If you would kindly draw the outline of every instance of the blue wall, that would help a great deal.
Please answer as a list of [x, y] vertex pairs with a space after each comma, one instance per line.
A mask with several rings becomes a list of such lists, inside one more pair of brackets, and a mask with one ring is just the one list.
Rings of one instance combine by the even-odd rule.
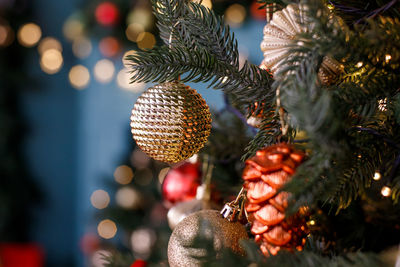
[[[44, 204], [38, 208], [33, 226], [33, 237], [45, 247], [49, 266], [87, 266], [79, 248], [79, 241], [83, 234], [89, 230], [96, 230], [92, 218], [94, 210], [91, 206], [89, 199], [92, 192], [104, 186], [103, 177], [111, 177], [114, 170], [121, 162], [129, 147], [129, 121], [130, 111], [138, 95], [118, 88], [115, 81], [105, 85], [99, 84], [92, 79], [89, 87], [81, 91], [74, 90], [68, 83], [68, 70], [77, 63], [85, 65], [92, 72], [94, 64], [101, 58], [98, 51], [94, 51], [89, 59], [78, 63], [71, 54], [71, 44], [63, 43], [65, 63], [62, 70], [54, 75], [46, 75], [39, 70], [38, 55], [32, 57], [32, 74], [38, 78], [40, 91], [25, 92], [22, 100], [26, 120], [30, 128], [26, 142], [26, 151], [31, 169], [46, 197]], [[36, 22], [42, 27], [44, 36], [54, 36], [64, 41], [61, 30], [63, 22], [75, 9], [79, 3], [79, 0], [69, 1], [35, 0], [35, 10]], [[243, 28], [235, 30], [241, 47], [246, 47], [251, 60], [256, 64], [260, 62], [262, 57], [259, 47], [262, 37], [263, 22], [252, 22], [246, 24]], [[202, 94], [211, 107], [222, 107], [222, 93], [198, 84], [189, 84]], [[121, 69], [121, 60], [116, 58], [117, 70]]]

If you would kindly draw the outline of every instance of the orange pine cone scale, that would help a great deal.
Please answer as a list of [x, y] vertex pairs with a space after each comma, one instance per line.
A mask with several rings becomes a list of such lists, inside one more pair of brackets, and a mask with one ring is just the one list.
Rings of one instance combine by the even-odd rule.
[[305, 242], [305, 237], [308, 231], [306, 225], [304, 216], [297, 214], [288, 218], [285, 217], [285, 211], [288, 206], [289, 193], [284, 191], [278, 192], [280, 188], [289, 181], [304, 158], [304, 154], [300, 151], [296, 151], [289, 145], [283, 143], [268, 147], [257, 152], [256, 156], [246, 161], [246, 166], [243, 173], [244, 186], [247, 191], [247, 201], [245, 208], [249, 216], [249, 220], [252, 225], [251, 231], [255, 236], [255, 241], [260, 244], [260, 248], [265, 256], [275, 255], [282, 249], [292, 250], [294, 249], [301, 250]]

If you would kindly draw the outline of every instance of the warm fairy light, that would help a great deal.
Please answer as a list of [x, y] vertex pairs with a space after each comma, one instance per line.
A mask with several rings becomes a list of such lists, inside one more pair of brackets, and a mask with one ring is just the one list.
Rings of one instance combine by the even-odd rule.
[[391, 195], [391, 188], [387, 186], [383, 186], [381, 190], [381, 192], [382, 196], [387, 197]]
[[119, 87], [125, 90], [137, 93], [144, 91], [145, 87], [145, 83], [132, 83], [130, 82], [130, 78], [131, 74], [130, 74], [128, 69], [122, 69], [117, 75], [117, 83]]
[[135, 24], [139, 24], [143, 27], [143, 31], [144, 29], [148, 29], [152, 26], [153, 22], [153, 17], [150, 9], [144, 8], [140, 8], [140, 7], [135, 9], [128, 14], [127, 19], [126, 21], [127, 25]]
[[193, 2], [198, 3], [202, 2], [201, 3], [201, 5], [202, 5], [210, 9], [212, 9], [212, 1], [210, 0], [206, 0], [200, 1], [202, 0], [197, 0]]
[[375, 180], [380, 180], [381, 178], [381, 174], [379, 172], [375, 172], [373, 178]]
[[108, 36], [110, 37], [106, 37], [100, 40], [99, 47], [100, 52], [106, 57], [112, 57], [116, 55], [120, 50], [120, 44], [118, 40], [114, 37]]
[[85, 59], [86, 58], [91, 54], [92, 50], [92, 46], [91, 42], [88, 38], [82, 37], [75, 39], [72, 44], [72, 50], [75, 56], [81, 59]]
[[66, 38], [71, 41], [75, 40], [75, 39], [83, 36], [84, 30], [84, 26], [82, 22], [75, 16], [68, 18], [65, 22], [63, 26], [63, 33]]
[[160, 184], [162, 184], [165, 178], [165, 177], [170, 169], [171, 168], [167, 167], [162, 169], [161, 170], [159, 173], [158, 177]]
[[246, 10], [242, 5], [238, 4], [231, 4], [233, 5], [229, 6], [225, 12], [225, 20], [230, 26], [235, 27], [240, 26], [241, 22], [242, 24], [246, 16]]
[[72, 86], [77, 89], [84, 89], [89, 84], [90, 80], [90, 75], [89, 70], [85, 67], [81, 65], [77, 65], [73, 67], [72, 67], [69, 73], [69, 80]]
[[383, 111], [387, 111], [387, 98], [382, 99], [378, 100], [378, 108], [379, 110], [385, 112]]
[[106, 191], [102, 190], [97, 190], [93, 192], [90, 198], [91, 203], [93, 206], [94, 207], [98, 209], [102, 209], [106, 208], [109, 204], [110, 203], [110, 199], [109, 195]]
[[386, 54], [385, 57], [386, 64], [387, 62], [388, 64], [391, 59], [392, 58], [390, 54]]
[[315, 220], [311, 220], [310, 219], [309, 224], [313, 226], [314, 225], [316, 224]]
[[43, 39], [39, 42], [38, 49], [39, 54], [44, 54], [47, 50], [54, 49], [60, 52], [62, 52], [62, 46], [60, 42], [56, 39], [52, 37], [47, 37]]
[[139, 34], [137, 40], [137, 44], [140, 49], [152, 49], [156, 43], [156, 41], [155, 36], [151, 33], [147, 32], [143, 32]]
[[103, 60], [99, 60], [95, 65], [94, 70], [94, 76], [96, 80], [102, 83], [107, 83], [111, 81], [113, 77], [115, 72], [115, 68], [113, 63], [111, 60], [105, 59], [101, 59]]
[[14, 33], [11, 27], [7, 25], [1, 24], [0, 25], [0, 47], [4, 47], [8, 46], [13, 42], [14, 38]]
[[363, 66], [363, 62], [358, 62], [356, 65], [356, 67], [361, 68]]
[[63, 59], [62, 55], [60, 51], [53, 48], [52, 48], [45, 51], [44, 52], [41, 57], [40, 62], [40, 66], [43, 71], [48, 74], [54, 74], [58, 72], [61, 68], [63, 64]]
[[41, 37], [42, 33], [40, 27], [36, 24], [32, 23], [28, 23], [24, 25], [19, 29], [17, 37], [20, 44], [27, 47], [31, 47], [37, 44], [39, 41]]
[[135, 209], [140, 207], [141, 201], [141, 196], [139, 192], [135, 189], [131, 187], [126, 186], [119, 189], [116, 194], [115, 199], [116, 197], [116, 203], [123, 208], [128, 209]]
[[109, 239], [113, 238], [116, 234], [117, 230], [117, 228], [116, 224], [112, 221], [108, 219], [101, 221], [98, 225], [97, 229], [99, 236], [105, 239]]
[[128, 60], [126, 58], [127, 56], [134, 55], [137, 53], [135, 50], [130, 50], [126, 52], [125, 52], [122, 58], [122, 62], [125, 68], [129, 68], [130, 67], [132, 63]]
[[137, 42], [139, 34], [143, 33], [145, 30], [144, 26], [142, 24], [136, 23], [133, 23], [129, 24], [125, 32], [127, 39], [133, 42]]
[[114, 172], [114, 178], [117, 183], [124, 185], [129, 184], [132, 180], [134, 176], [134, 174], [132, 168], [126, 165], [121, 165], [116, 168]]
[[154, 244], [156, 240], [156, 233], [151, 229], [145, 228], [141, 228], [143, 229], [138, 229], [132, 232], [131, 239], [131, 244], [133, 252], [137, 254], [142, 255], [146, 257], [151, 252], [151, 248]]

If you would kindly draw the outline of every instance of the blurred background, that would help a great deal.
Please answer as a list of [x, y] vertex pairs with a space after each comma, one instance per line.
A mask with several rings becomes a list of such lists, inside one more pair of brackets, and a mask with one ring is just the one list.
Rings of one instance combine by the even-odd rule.
[[[157, 251], [162, 254], [167, 249], [155, 241], [164, 239], [154, 228], [168, 227], [167, 210], [171, 207], [162, 200], [162, 185], [170, 166], [152, 161], [136, 148], [131, 137], [129, 123], [130, 112], [137, 97], [152, 84], [129, 83], [128, 64], [123, 58], [139, 49], [150, 49], [156, 45], [163, 45], [158, 36], [149, 0], [66, 0], [62, 1], [46, 0], [0, 0], [0, 67], [1, 71], [0, 94], [0, 267], [80, 266], [105, 266], [104, 256], [115, 250], [129, 252], [133, 259], [138, 258], [146, 260]], [[202, 3], [223, 16], [237, 36], [242, 61], [249, 60], [256, 64], [261, 62], [262, 54], [259, 48], [265, 23], [265, 10], [260, 10], [256, 1], [206, 0]], [[222, 92], [206, 88], [208, 84], [189, 84], [201, 94], [213, 110], [221, 110], [225, 104]]]

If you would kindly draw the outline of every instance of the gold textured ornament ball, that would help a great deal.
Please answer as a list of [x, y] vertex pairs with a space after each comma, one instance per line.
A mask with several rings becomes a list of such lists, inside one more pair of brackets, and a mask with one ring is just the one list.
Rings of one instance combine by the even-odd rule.
[[221, 257], [223, 250], [230, 249], [237, 254], [244, 255], [244, 251], [240, 246], [239, 241], [242, 239], [248, 239], [248, 235], [244, 226], [238, 222], [230, 222], [222, 217], [218, 211], [214, 210], [202, 210], [187, 217], [176, 226], [170, 238], [168, 246], [168, 260], [170, 267], [182, 267], [180, 266], [191, 267], [206, 266]]
[[211, 114], [205, 101], [197, 91], [186, 85], [178, 81], [172, 81], [159, 84], [149, 88], [139, 97], [132, 110], [131, 123], [131, 132], [138, 146], [147, 154], [151, 157], [157, 160], [170, 163], [175, 163], [181, 161], [190, 157], [199, 151], [205, 144], [210, 133], [211, 127]]

